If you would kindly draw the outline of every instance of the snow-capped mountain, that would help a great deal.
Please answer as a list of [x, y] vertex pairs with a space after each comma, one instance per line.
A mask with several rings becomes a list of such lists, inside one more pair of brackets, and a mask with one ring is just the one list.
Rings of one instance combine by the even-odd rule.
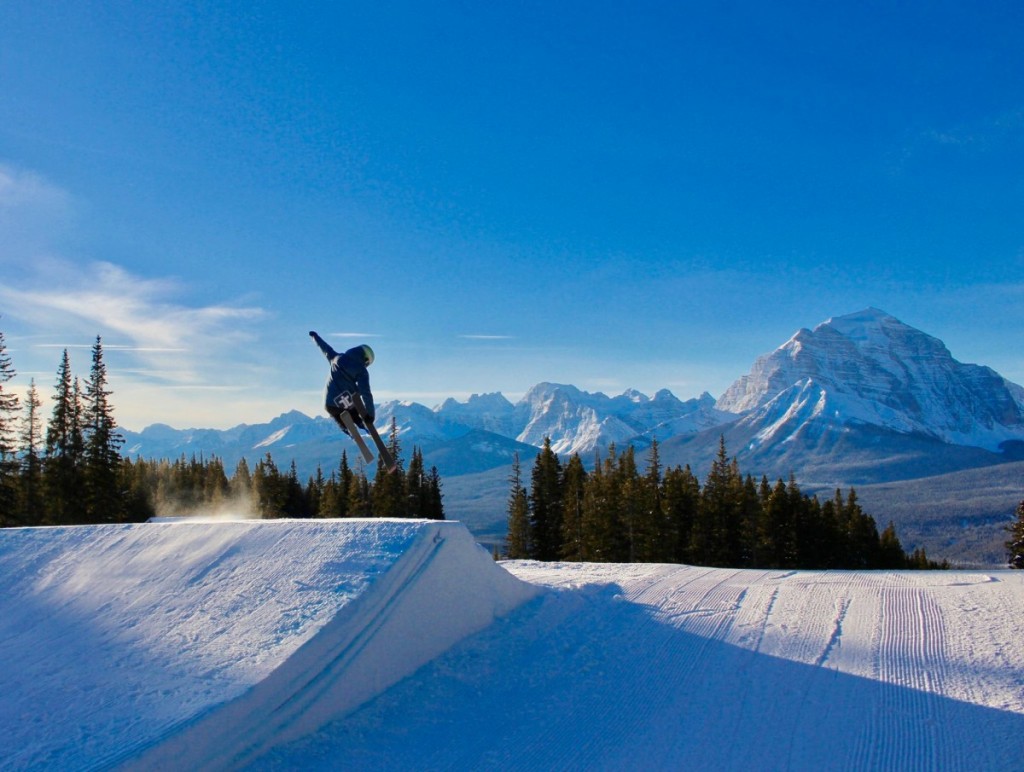
[[[684, 402], [665, 389], [650, 397], [631, 389], [613, 398], [565, 384], [539, 383], [515, 404], [499, 393], [475, 394], [463, 403], [450, 398], [432, 409], [414, 402], [388, 402], [378, 406], [377, 425], [384, 433], [394, 420], [406, 455], [416, 445], [443, 475], [453, 476], [507, 466], [516, 452], [525, 463], [548, 437], [555, 452], [587, 456], [613, 443], [646, 446], [653, 438], [666, 443], [671, 460], [700, 466], [716, 452], [720, 434], [739, 458], [773, 459], [752, 472], [799, 471], [803, 465], [835, 465], [855, 445], [862, 458], [868, 445], [886, 448], [884, 458], [898, 457], [900, 444], [925, 441], [959, 449], [955, 468], [970, 468], [997, 454], [1006, 441], [1024, 442], [1024, 389], [987, 367], [957, 362], [942, 342], [875, 308], [831, 319], [810, 330], [802, 328], [776, 350], [758, 358], [748, 374], [739, 378], [716, 402], [708, 393]], [[217, 454], [229, 465], [244, 457], [253, 461], [270, 452], [280, 464], [294, 459], [301, 473], [333, 468], [348, 442], [329, 418], [290, 411], [265, 424], [240, 426], [223, 431], [152, 426], [139, 433], [125, 432], [127, 454], [155, 458]], [[979, 461], [978, 449], [990, 454]]]
[[[427, 465], [436, 464], [443, 475], [459, 475], [509, 465], [516, 452], [527, 462], [549, 436], [557, 453], [588, 453], [611, 443], [646, 442], [684, 433], [692, 433], [734, 418], [715, 409], [713, 398], [709, 394], [683, 402], [664, 389], [651, 398], [632, 390], [616, 397], [589, 393], [570, 385], [539, 383], [515, 406], [501, 394], [472, 395], [465, 403], [450, 399], [433, 409], [414, 402], [389, 401], [377, 407], [376, 424], [384, 434], [393, 421], [406, 456], [413, 446], [421, 447]], [[301, 475], [313, 473], [317, 465], [326, 470], [334, 468], [347, 441], [332, 420], [322, 416], [312, 418], [293, 410], [265, 424], [239, 426], [225, 431], [202, 429], [177, 430], [157, 424], [138, 433], [124, 432], [126, 454], [151, 458], [177, 458], [183, 455], [218, 455], [231, 468], [241, 457], [253, 462], [270, 452], [279, 465], [294, 460]]]
[[715, 410], [713, 398], [706, 393], [697, 399], [681, 401], [667, 390], [660, 390], [652, 399], [634, 389], [612, 398], [600, 393], [589, 393], [569, 385], [542, 383], [530, 390], [514, 408], [515, 424], [519, 432], [516, 439], [531, 445], [541, 446], [546, 436], [551, 438], [553, 451], [564, 454], [587, 453], [614, 443], [622, 444], [634, 440], [662, 439], [678, 434], [695, 432], [734, 418]]
[[743, 415], [742, 423], [755, 430], [753, 441], [756, 445], [784, 442], [811, 427], [869, 425], [904, 434], [920, 434], [949, 444], [979, 447], [995, 451], [1006, 441], [1024, 439], [1024, 391], [987, 367], [956, 361], [942, 342], [874, 308], [829, 320], [811, 330], [802, 329], [775, 351], [757, 359], [749, 374], [738, 379], [719, 399], [717, 409]]

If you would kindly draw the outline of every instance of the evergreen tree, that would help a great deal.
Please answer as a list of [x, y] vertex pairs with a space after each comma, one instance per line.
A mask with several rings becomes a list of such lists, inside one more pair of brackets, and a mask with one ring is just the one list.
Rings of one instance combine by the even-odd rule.
[[77, 380], [73, 380], [68, 353], [65, 348], [59, 368], [57, 383], [53, 401], [53, 412], [47, 427], [43, 473], [46, 505], [46, 521], [53, 524], [73, 524], [82, 521], [84, 516], [80, 480], [80, 466], [82, 462], [83, 444], [80, 419], [81, 407]]
[[13, 525], [21, 519], [18, 515], [18, 463], [15, 451], [16, 420], [18, 413], [18, 397], [6, 386], [16, 374], [6, 348], [6, 343], [2, 331], [0, 331], [0, 525]]
[[898, 569], [906, 567], [907, 557], [897, 536], [894, 523], [890, 521], [888, 525], [883, 531], [880, 536], [878, 569]]
[[296, 462], [292, 460], [288, 474], [283, 481], [283, 498], [282, 513], [285, 517], [298, 518], [308, 517], [310, 513], [304, 491], [298, 476]]
[[599, 456], [595, 458], [594, 470], [588, 479], [584, 497], [582, 521], [582, 533], [583, 559], [592, 562], [615, 562], [624, 560], [623, 555], [627, 550], [620, 513], [621, 496], [618, 455], [614, 443], [608, 447], [608, 455], [602, 460]]
[[353, 478], [349, 487], [346, 505], [347, 517], [358, 518], [366, 518], [371, 516], [371, 488], [364, 469], [361, 465], [358, 471], [353, 474]]
[[741, 556], [742, 522], [744, 494], [743, 483], [735, 460], [730, 461], [727, 455], [723, 436], [716, 459], [713, 463], [702, 492], [697, 521], [695, 523], [691, 545], [694, 561], [704, 565], [719, 566], [739, 565]]
[[40, 525], [43, 520], [44, 504], [42, 470], [42, 432], [39, 411], [41, 404], [34, 380], [32, 379], [27, 393], [21, 434], [20, 438], [21, 452], [19, 519], [23, 525]]
[[403, 470], [400, 445], [396, 420], [392, 418], [388, 447], [397, 466], [393, 472], [387, 471], [382, 460], [378, 455], [376, 472], [372, 488], [372, 513], [374, 517], [401, 518], [408, 517], [405, 487], [405, 474]]
[[214, 510], [220, 509], [230, 497], [230, 487], [222, 460], [215, 456], [206, 465], [202, 477], [202, 496], [204, 503], [211, 505]]
[[317, 464], [316, 475], [308, 480], [305, 496], [308, 509], [307, 516], [318, 517], [322, 506], [322, 501], [325, 495], [327, 485], [327, 481], [323, 474], [320, 464]]
[[281, 517], [284, 513], [288, 494], [285, 478], [281, 475], [269, 451], [262, 460], [256, 464], [252, 477], [252, 486], [258, 513], [261, 518], [268, 519]]
[[532, 473], [529, 498], [533, 553], [535, 559], [548, 561], [558, 559], [560, 553], [562, 533], [562, 514], [561, 465], [558, 457], [551, 448], [550, 438], [545, 438], [541, 452], [537, 456]]
[[229, 483], [228, 492], [234, 506], [241, 508], [244, 514], [250, 514], [254, 505], [254, 496], [251, 472], [247, 461], [243, 456], [238, 462]]
[[323, 516], [339, 518], [348, 516], [348, 508], [350, 492], [354, 483], [355, 476], [349, 465], [346, 452], [342, 451], [337, 472], [337, 480], [333, 498], [333, 506], [327, 507]]
[[667, 530], [663, 498], [663, 483], [659, 444], [655, 438], [650, 448], [646, 472], [641, 478], [634, 473], [635, 503], [635, 528], [633, 556], [632, 560], [643, 562], [667, 562], [671, 560], [668, 541], [665, 537]]
[[440, 520], [446, 520], [443, 504], [443, 495], [441, 478], [438, 470], [436, 466], [432, 466], [427, 478], [427, 486], [428, 490], [427, 497], [426, 517], [429, 519]]
[[667, 561], [678, 563], [694, 562], [690, 547], [693, 536], [693, 529], [700, 501], [700, 483], [688, 465], [684, 468], [676, 467], [666, 472], [663, 483], [665, 519], [665, 541], [669, 550]]
[[779, 478], [762, 505], [762, 516], [760, 520], [756, 553], [757, 559], [756, 567], [769, 568], [795, 568], [797, 564], [796, 535], [797, 523], [797, 499], [793, 497], [783, 480]]
[[412, 518], [428, 518], [432, 513], [429, 480], [424, 468], [422, 453], [418, 447], [414, 447], [408, 469], [405, 475], [405, 516]]
[[124, 440], [117, 432], [109, 397], [112, 393], [107, 390], [107, 375], [103, 357], [101, 338], [97, 336], [92, 352], [92, 364], [85, 391], [83, 428], [85, 440], [83, 478], [86, 500], [86, 512], [90, 522], [118, 522], [122, 520], [122, 498], [118, 489], [121, 459], [119, 450]]
[[130, 459], [124, 458], [121, 463], [119, 474], [119, 487], [123, 492], [123, 502], [122, 507], [126, 522], [144, 522], [157, 514], [152, 497], [155, 486], [150, 483], [148, 464], [141, 460], [133, 463]]
[[615, 505], [621, 525], [620, 538], [616, 540], [614, 552], [608, 557], [615, 562], [641, 562], [645, 560], [641, 553], [641, 512], [642, 506], [639, 476], [635, 460], [635, 451], [632, 445], [617, 457], [618, 462], [614, 474], [615, 483], [612, 489], [614, 493]]
[[1021, 501], [1016, 508], [1016, 521], [1011, 525], [1007, 529], [1010, 534], [1010, 538], [1006, 543], [1009, 559], [1009, 567], [1017, 569], [1024, 569], [1024, 501]]
[[561, 486], [563, 492], [562, 507], [562, 541], [560, 557], [572, 561], [580, 561], [584, 560], [583, 533], [583, 514], [587, 474], [578, 453], [574, 453], [564, 467]]
[[514, 454], [512, 472], [509, 480], [511, 488], [508, 501], [508, 523], [506, 541], [506, 556], [511, 559], [525, 559], [533, 557], [533, 552], [527, 493], [522, 483], [521, 467], [518, 453]]
[[843, 567], [852, 568], [873, 569], [879, 567], [879, 558], [880, 540], [875, 521], [871, 516], [864, 513], [858, 502], [855, 491], [851, 488], [843, 507], [843, 519], [847, 525], [848, 542], [850, 546], [850, 562]]

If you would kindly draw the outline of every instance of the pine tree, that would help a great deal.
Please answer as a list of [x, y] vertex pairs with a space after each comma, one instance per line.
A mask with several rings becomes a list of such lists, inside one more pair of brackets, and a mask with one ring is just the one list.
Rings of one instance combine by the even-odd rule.
[[14, 378], [16, 374], [7, 351], [3, 333], [0, 330], [0, 525], [10, 525], [18, 522], [18, 463], [15, 451], [16, 420], [18, 412], [18, 397], [7, 388], [6, 384]]
[[293, 458], [291, 462], [288, 475], [283, 479], [283, 490], [284, 500], [281, 513], [286, 517], [295, 518], [302, 518], [309, 517], [310, 512], [304, 490], [299, 480], [296, 463]]
[[429, 507], [428, 497], [429, 493], [428, 481], [424, 470], [422, 454], [418, 448], [414, 447], [408, 469], [406, 473], [404, 482], [405, 516], [412, 518], [426, 518]]
[[358, 471], [354, 472], [352, 481], [349, 487], [346, 505], [347, 517], [356, 518], [366, 518], [371, 516], [371, 488], [364, 469], [361, 465]]
[[39, 410], [41, 404], [34, 380], [32, 379], [26, 396], [21, 438], [20, 498], [18, 507], [20, 523], [27, 525], [40, 525], [43, 521], [44, 507], [42, 469], [42, 434]]
[[284, 513], [288, 494], [286, 480], [281, 474], [269, 451], [262, 460], [257, 463], [252, 475], [252, 487], [257, 510], [261, 518], [268, 519], [281, 517]]
[[796, 532], [797, 528], [797, 500], [780, 477], [762, 505], [762, 516], [759, 524], [756, 554], [757, 560], [756, 567], [767, 568], [797, 568]]
[[663, 504], [663, 486], [659, 444], [655, 438], [650, 449], [646, 473], [641, 477], [637, 477], [635, 483], [636, 495], [636, 516], [633, 560], [643, 562], [666, 562], [671, 561], [669, 543], [665, 537], [667, 528]]
[[871, 516], [864, 513], [858, 502], [855, 490], [851, 488], [843, 508], [843, 518], [847, 525], [848, 542], [850, 546], [850, 563], [843, 567], [850, 568], [873, 569], [878, 567], [879, 561], [879, 548], [880, 540], [875, 521]]
[[91, 522], [118, 522], [122, 520], [122, 500], [118, 487], [120, 467], [120, 448], [124, 440], [117, 432], [109, 397], [112, 393], [107, 390], [107, 375], [103, 357], [101, 338], [97, 336], [92, 351], [92, 365], [85, 392], [83, 429], [85, 438], [83, 479], [86, 497], [86, 512]]
[[1016, 508], [1016, 521], [1011, 525], [1007, 529], [1010, 534], [1010, 539], [1006, 542], [1009, 558], [1009, 567], [1017, 569], [1024, 569], [1024, 501], [1021, 501]]
[[244, 514], [248, 515], [252, 512], [254, 505], [254, 494], [250, 469], [247, 461], [243, 456], [238, 462], [229, 483], [228, 494], [232, 501], [233, 506], [240, 508]]
[[572, 561], [582, 561], [584, 553], [583, 540], [583, 514], [587, 474], [578, 453], [574, 453], [564, 467], [561, 487], [563, 492], [562, 509], [562, 541], [560, 557]]
[[377, 467], [372, 488], [372, 513], [374, 517], [401, 518], [408, 516], [405, 498], [405, 474], [402, 463], [397, 421], [392, 417], [388, 446], [397, 467], [392, 473], [386, 469], [382, 460], [378, 455]]
[[551, 448], [550, 438], [545, 438], [542, 449], [536, 458], [532, 473], [529, 497], [533, 555], [538, 560], [556, 560], [560, 553], [562, 530], [562, 516], [561, 465], [558, 457]]
[[883, 531], [880, 536], [878, 569], [898, 569], [906, 567], [907, 557], [897, 536], [894, 523], [890, 521], [888, 525]]
[[82, 462], [83, 444], [81, 429], [81, 403], [77, 380], [73, 379], [68, 352], [65, 348], [59, 368], [52, 415], [47, 427], [45, 448], [44, 481], [47, 521], [53, 524], [72, 524], [83, 521], [84, 511], [82, 504], [80, 467]]
[[735, 460], [728, 460], [723, 436], [720, 440], [719, 452], [712, 466], [702, 491], [697, 520], [694, 527], [691, 547], [694, 561], [705, 565], [718, 566], [739, 565], [742, 552], [742, 523], [744, 492], [742, 479]]
[[623, 562], [627, 549], [621, 517], [621, 492], [618, 457], [615, 445], [611, 444], [608, 449], [608, 454], [603, 460], [596, 456], [594, 469], [588, 480], [584, 497], [582, 524], [583, 560], [595, 562]]
[[515, 452], [511, 475], [509, 479], [511, 489], [508, 501], [508, 523], [506, 541], [506, 556], [511, 559], [525, 559], [533, 557], [528, 501], [527, 493], [522, 483], [522, 472], [518, 453]]
[[429, 519], [440, 520], [446, 520], [444, 509], [443, 500], [442, 481], [438, 470], [436, 466], [432, 466], [427, 478], [427, 486], [428, 490], [427, 497], [426, 517]]
[[354, 484], [355, 476], [349, 465], [347, 457], [347, 452], [343, 450], [339, 463], [337, 485], [337, 489], [335, 506], [327, 516], [334, 517], [344, 517], [348, 516], [348, 508], [350, 492]]
[[699, 481], [688, 465], [684, 468], [676, 467], [666, 472], [663, 483], [665, 519], [665, 540], [669, 550], [668, 562], [687, 563], [693, 561], [690, 545], [701, 494]]
[[609, 557], [615, 562], [641, 562], [645, 560], [641, 553], [640, 545], [641, 539], [641, 511], [642, 507], [639, 476], [635, 460], [635, 449], [631, 445], [618, 458], [618, 463], [614, 473], [616, 506], [622, 528], [614, 554]]

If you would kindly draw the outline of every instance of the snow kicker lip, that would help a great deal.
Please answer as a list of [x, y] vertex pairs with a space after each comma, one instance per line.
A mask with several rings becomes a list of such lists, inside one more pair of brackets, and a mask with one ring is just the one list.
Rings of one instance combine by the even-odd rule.
[[[215, 707], [173, 729], [134, 758], [123, 758], [113, 761], [123, 769], [238, 769], [277, 745], [294, 740], [355, 709], [470, 634], [478, 631], [541, 591], [500, 569], [460, 523], [424, 522], [414, 542], [393, 565], [266, 678], [235, 699]], [[425, 613], [436, 624], [424, 624]]]

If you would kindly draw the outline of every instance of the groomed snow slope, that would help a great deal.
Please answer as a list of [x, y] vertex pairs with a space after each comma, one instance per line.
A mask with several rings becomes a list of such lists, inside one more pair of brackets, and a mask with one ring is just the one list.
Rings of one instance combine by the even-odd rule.
[[407, 769], [580, 770], [1000, 770], [1020, 769], [1024, 743], [1024, 646], [1020, 633], [1024, 572], [804, 572], [748, 571], [660, 565], [592, 565], [514, 562], [503, 565], [520, 578], [552, 590], [459, 644], [354, 713], [260, 759], [253, 769], [403, 770]]
[[539, 591], [502, 570], [460, 524], [423, 521], [290, 521], [155, 524], [0, 530], [0, 643], [4, 662], [0, 677], [0, 769], [82, 769], [123, 765], [129, 768], [211, 769], [237, 766], [280, 742], [303, 736], [389, 687], [466, 636], [485, 627]]
[[493, 562], [460, 524], [417, 521], [282, 521], [160, 524], [0, 531], [0, 653], [0, 769], [344, 769], [349, 770], [464, 769], [1019, 770], [1024, 752], [1024, 645], [1020, 633], [1024, 572], [811, 572], [743, 571], [682, 566]]

